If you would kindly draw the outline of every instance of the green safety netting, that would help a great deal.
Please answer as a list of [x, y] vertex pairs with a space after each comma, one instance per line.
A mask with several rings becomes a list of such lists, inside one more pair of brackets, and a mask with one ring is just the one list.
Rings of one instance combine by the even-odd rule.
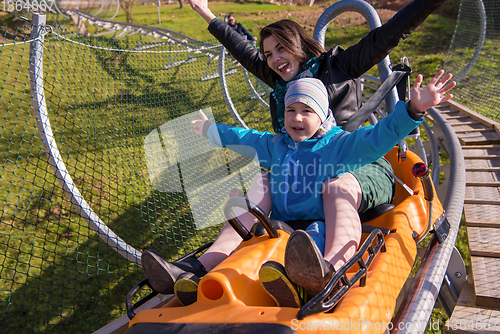
[[472, 109], [496, 121], [500, 121], [498, 103], [500, 88], [499, 78], [500, 74], [500, 56], [499, 52], [500, 30], [500, 2], [496, 0], [462, 0], [456, 27], [444, 67], [448, 71], [454, 73], [458, 84], [454, 92], [454, 99]]
[[[30, 41], [31, 27], [16, 31], [16, 41], [6, 41], [1, 47], [0, 68], [5, 78], [0, 102], [2, 115], [1, 156], [3, 163], [0, 181], [1, 196], [0, 251], [0, 332], [92, 332], [124, 314], [126, 293], [144, 277], [137, 260], [144, 249], [155, 249], [170, 261], [214, 239], [224, 221], [222, 208], [232, 187], [246, 189], [260, 167], [254, 162], [228, 151], [212, 149], [204, 139], [189, 132], [190, 122], [202, 107], [212, 119], [236, 125], [235, 118], [228, 112], [218, 75], [220, 48], [217, 43], [191, 41], [184, 43], [169, 40], [150, 44], [99, 37], [89, 38], [56, 29], [42, 30], [43, 41]], [[271, 130], [268, 112], [257, 96], [267, 94], [258, 80], [246, 77], [240, 65], [225, 54], [226, 84], [233, 104], [249, 126], [263, 130]], [[43, 78], [35, 87], [43, 85], [49, 124], [60, 157], [51, 157], [53, 166], [62, 164], [67, 169], [56, 176], [43, 147], [39, 131], [30, 91], [30, 45], [43, 45], [43, 73], [32, 73], [32, 78]], [[65, 185], [66, 195], [59, 181], [69, 176], [71, 182]]]

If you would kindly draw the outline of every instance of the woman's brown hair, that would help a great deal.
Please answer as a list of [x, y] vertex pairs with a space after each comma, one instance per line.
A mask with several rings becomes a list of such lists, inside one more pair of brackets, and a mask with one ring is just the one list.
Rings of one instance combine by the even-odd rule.
[[263, 46], [263, 41], [270, 36], [274, 36], [278, 43], [297, 58], [300, 62], [302, 64], [314, 56], [319, 57], [322, 53], [326, 52], [324, 48], [307, 33], [304, 28], [294, 21], [285, 19], [273, 23], [263, 28], [260, 32], [259, 46], [262, 53], [264, 51]]

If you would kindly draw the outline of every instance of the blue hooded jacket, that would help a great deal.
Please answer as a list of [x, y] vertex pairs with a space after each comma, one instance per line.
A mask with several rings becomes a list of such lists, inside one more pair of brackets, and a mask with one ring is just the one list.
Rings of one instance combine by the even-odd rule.
[[301, 142], [295, 142], [288, 133], [275, 135], [269, 132], [262, 132], [216, 123], [209, 127], [207, 135], [214, 147], [224, 147], [253, 158], [270, 171], [270, 179], [271, 195], [273, 203], [271, 218], [283, 221], [305, 219], [325, 220], [321, 192], [322, 183], [326, 180], [337, 177], [344, 173], [348, 172], [375, 161], [387, 153], [401, 140], [420, 124], [423, 120], [416, 121], [408, 114], [405, 103], [400, 101], [396, 105], [395, 111], [379, 121], [375, 126], [362, 127], [351, 133], [347, 132], [336, 126], [322, 137], [305, 140]]

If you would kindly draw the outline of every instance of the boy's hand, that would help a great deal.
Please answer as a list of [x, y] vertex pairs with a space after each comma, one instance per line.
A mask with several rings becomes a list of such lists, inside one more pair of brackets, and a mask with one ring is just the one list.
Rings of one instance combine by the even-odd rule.
[[454, 87], [455, 87], [457, 82], [453, 81], [447, 85], [446, 84], [452, 77], [452, 73], [448, 73], [440, 82], [439, 80], [444, 73], [444, 71], [440, 70], [427, 85], [420, 87], [423, 80], [423, 75], [419, 74], [411, 90], [411, 99], [408, 106], [409, 111], [416, 114], [421, 113], [430, 108], [440, 103], [447, 101], [454, 96], [451, 94], [444, 96], [443, 95]]
[[208, 121], [208, 117], [204, 114], [202, 110], [199, 110], [199, 113], [201, 117], [201, 120], [197, 120], [191, 121], [191, 124], [193, 124], [193, 129], [190, 130], [191, 133], [200, 134], [198, 135], [203, 135], [203, 127], [205, 122]]

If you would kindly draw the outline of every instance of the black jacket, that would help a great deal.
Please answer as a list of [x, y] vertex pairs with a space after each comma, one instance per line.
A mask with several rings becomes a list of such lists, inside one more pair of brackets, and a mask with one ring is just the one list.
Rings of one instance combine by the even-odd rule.
[[[361, 41], [345, 50], [339, 46], [335, 46], [321, 56], [321, 64], [318, 77], [325, 85], [328, 91], [329, 99], [329, 106], [332, 111], [338, 125], [343, 126], [361, 106], [361, 89], [359, 77], [373, 66], [383, 60], [401, 40], [407, 38], [415, 28], [419, 25], [446, 0], [414, 0], [398, 12], [387, 22], [380, 27], [371, 31]], [[209, 30], [246, 69], [274, 89], [279, 75], [269, 68], [263, 54], [250, 45], [245, 39], [222, 20], [213, 20], [209, 26]], [[271, 93], [270, 98], [270, 109], [273, 127], [276, 131], [278, 127], [276, 123], [276, 101]]]

